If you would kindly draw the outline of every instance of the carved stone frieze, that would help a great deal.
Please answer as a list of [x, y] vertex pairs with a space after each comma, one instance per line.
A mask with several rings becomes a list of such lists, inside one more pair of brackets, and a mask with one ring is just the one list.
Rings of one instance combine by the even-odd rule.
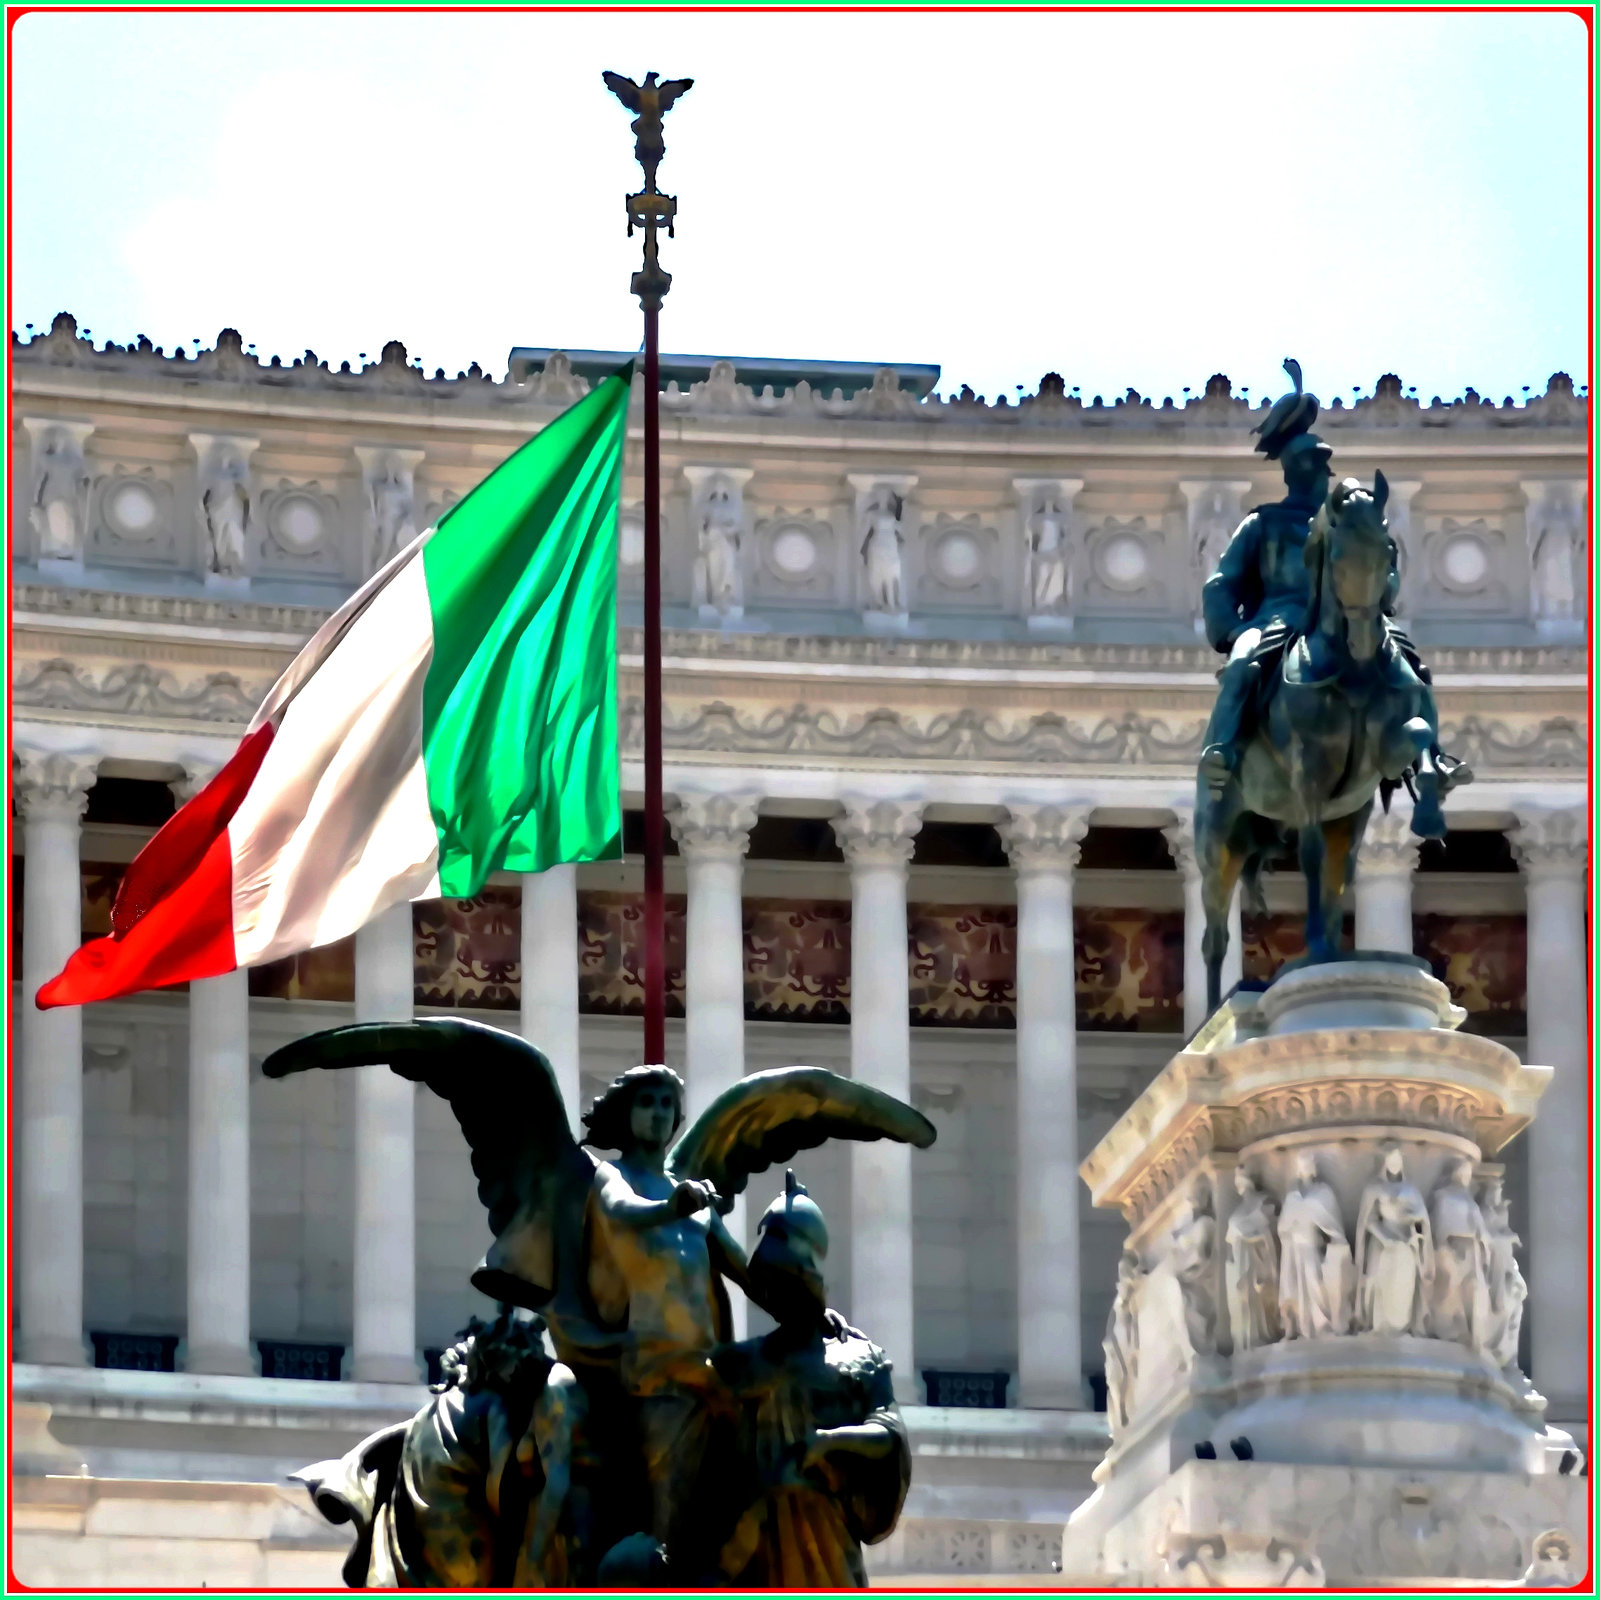
[[[842, 758], [883, 758], [1048, 764], [1187, 765], [1198, 751], [1204, 724], [1198, 719], [1180, 728], [1133, 712], [1088, 723], [1047, 712], [1013, 724], [971, 709], [920, 718], [888, 708], [846, 716], [802, 705], [746, 711], [719, 700], [689, 711], [666, 710], [664, 734], [667, 749], [741, 754], [814, 754]], [[642, 702], [628, 698], [622, 705], [619, 726], [624, 751], [642, 750]]]
[[170, 673], [159, 671], [144, 663], [113, 667], [99, 679], [59, 657], [19, 671], [13, 682], [13, 705], [34, 709], [77, 712], [97, 716], [112, 714], [242, 725], [249, 723], [268, 685], [248, 689], [234, 673], [213, 671], [195, 685], [184, 686]]

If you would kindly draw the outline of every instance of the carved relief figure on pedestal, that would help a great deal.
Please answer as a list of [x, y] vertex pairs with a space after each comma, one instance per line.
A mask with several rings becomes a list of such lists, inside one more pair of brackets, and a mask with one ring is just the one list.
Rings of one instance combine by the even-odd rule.
[[1227, 1224], [1225, 1282], [1234, 1351], [1242, 1351], [1272, 1342], [1279, 1334], [1277, 1301], [1279, 1269], [1277, 1240], [1274, 1230], [1274, 1204], [1269, 1196], [1256, 1187], [1248, 1171], [1242, 1166], [1235, 1169], [1235, 1186], [1239, 1197]]
[[1449, 1179], [1432, 1196], [1432, 1226], [1435, 1254], [1435, 1271], [1432, 1307], [1434, 1337], [1461, 1342], [1488, 1355], [1493, 1334], [1489, 1287], [1490, 1253], [1486, 1222], [1471, 1188], [1473, 1162], [1464, 1157], [1451, 1168]]
[[1278, 1228], [1280, 1250], [1279, 1307], [1286, 1339], [1317, 1338], [1348, 1333], [1354, 1294], [1354, 1265], [1335, 1193], [1330, 1185], [1318, 1179], [1314, 1154], [1305, 1150], [1298, 1152], [1293, 1161], [1294, 1186], [1286, 1193]]
[[1430, 1218], [1421, 1192], [1405, 1178], [1403, 1153], [1397, 1144], [1386, 1145], [1381, 1176], [1368, 1184], [1362, 1195], [1356, 1233], [1359, 1320], [1362, 1330], [1385, 1335], [1426, 1335], [1429, 1331], [1429, 1303], [1435, 1268]]
[[740, 559], [744, 530], [741, 498], [731, 484], [723, 479], [714, 479], [708, 487], [702, 502], [697, 534], [698, 546], [695, 575], [698, 602], [724, 617], [743, 609], [743, 583]]
[[1498, 1176], [1486, 1181], [1480, 1200], [1488, 1251], [1490, 1334], [1482, 1347], [1502, 1369], [1516, 1367], [1527, 1286], [1515, 1253], [1521, 1241], [1510, 1225], [1510, 1208]]
[[248, 485], [248, 468], [242, 455], [224, 447], [217, 450], [208, 464], [203, 478], [198, 510], [202, 533], [205, 539], [208, 570], [221, 576], [238, 577], [245, 571], [246, 539], [250, 516], [250, 497]]
[[38, 540], [38, 555], [43, 559], [74, 560], [81, 556], [90, 481], [78, 443], [66, 428], [55, 428], [46, 433], [39, 446], [36, 461], [33, 492], [30, 501], [30, 521]]
[[1170, 1240], [1170, 1261], [1182, 1293], [1184, 1318], [1189, 1340], [1196, 1354], [1214, 1350], [1216, 1338], [1215, 1251], [1217, 1229], [1209, 1191], [1203, 1181], [1197, 1186], [1194, 1198], [1182, 1206]]
[[1066, 515], [1055, 495], [1045, 494], [1028, 520], [1028, 595], [1030, 612], [1037, 615], [1058, 614], [1065, 611], [1071, 598], [1067, 550]]
[[1114, 1436], [1126, 1427], [1132, 1410], [1138, 1360], [1138, 1295], [1142, 1279], [1138, 1259], [1131, 1251], [1124, 1251], [1119, 1261], [1116, 1295], [1109, 1315], [1103, 1346], [1105, 1362], [1108, 1424]]
[[893, 615], [903, 615], [905, 611], [903, 572], [904, 535], [902, 530], [903, 498], [885, 487], [876, 491], [866, 504], [863, 512], [861, 553], [868, 610]]
[[374, 566], [380, 568], [416, 537], [414, 485], [413, 472], [391, 455], [368, 483], [368, 503], [374, 531]]

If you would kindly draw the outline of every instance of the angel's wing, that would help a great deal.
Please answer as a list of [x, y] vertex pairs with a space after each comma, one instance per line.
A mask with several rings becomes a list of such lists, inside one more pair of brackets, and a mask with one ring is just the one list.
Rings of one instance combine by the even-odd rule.
[[542, 1052], [518, 1036], [471, 1020], [444, 1018], [347, 1026], [304, 1036], [267, 1057], [262, 1070], [268, 1078], [281, 1078], [306, 1069], [387, 1064], [398, 1076], [424, 1084], [449, 1103], [470, 1148], [474, 1173], [495, 1241], [472, 1278], [473, 1285], [492, 1298], [538, 1311], [559, 1290], [563, 1269], [579, 1270], [581, 1215], [594, 1171], [594, 1159], [575, 1142], [552, 1068]]
[[607, 88], [616, 95], [628, 109], [637, 113], [641, 110], [640, 87], [630, 79], [610, 71], [603, 71], [602, 76]]
[[688, 91], [693, 85], [693, 79], [663, 81], [657, 89], [659, 111], [664, 114], [681, 95]]
[[668, 1157], [668, 1170], [675, 1179], [691, 1178], [712, 1183], [727, 1203], [744, 1189], [750, 1176], [787, 1160], [800, 1150], [818, 1147], [831, 1138], [862, 1140], [892, 1139], [927, 1149], [936, 1139], [936, 1129], [921, 1113], [888, 1093], [822, 1068], [795, 1066], [750, 1075], [720, 1094], [678, 1141]]

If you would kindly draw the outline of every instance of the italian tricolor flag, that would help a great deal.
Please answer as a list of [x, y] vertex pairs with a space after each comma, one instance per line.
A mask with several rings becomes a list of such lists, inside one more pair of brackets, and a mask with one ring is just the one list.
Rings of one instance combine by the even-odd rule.
[[621, 820], [617, 740], [615, 624], [618, 505], [632, 365], [605, 380], [518, 451], [376, 575], [324, 624], [272, 689], [228, 764], [160, 830], [129, 867], [112, 913], [113, 934], [82, 946], [36, 997], [40, 1008], [81, 1004], [260, 964], [343, 938], [397, 902], [477, 893], [495, 870], [531, 871], [619, 854]]

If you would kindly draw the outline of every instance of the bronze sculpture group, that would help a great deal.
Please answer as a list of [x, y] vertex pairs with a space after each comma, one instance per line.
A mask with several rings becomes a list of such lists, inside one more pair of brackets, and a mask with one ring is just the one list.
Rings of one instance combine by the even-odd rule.
[[[909, 1451], [886, 1355], [825, 1305], [826, 1220], [793, 1177], [759, 1223], [759, 1242], [749, 1258], [722, 1220], [750, 1176], [835, 1137], [932, 1144], [935, 1130], [916, 1110], [874, 1088], [810, 1066], [754, 1074], [723, 1093], [683, 1135], [683, 1082], [666, 1066], [639, 1066], [619, 1076], [585, 1115], [585, 1141], [573, 1139], [552, 1071], [542, 1054], [516, 1036], [463, 1020], [346, 1026], [297, 1041], [267, 1060], [269, 1078], [313, 1067], [383, 1065], [447, 1098], [467, 1139], [494, 1240], [471, 1282], [501, 1307], [494, 1321], [474, 1323], [441, 1362], [443, 1380], [421, 1413], [298, 1475], [326, 1517], [353, 1524], [357, 1540], [343, 1572], [351, 1587], [864, 1586], [861, 1546], [891, 1531], [909, 1483]], [[732, 1341], [726, 1279], [777, 1322], [766, 1337]]]
[[1470, 780], [1470, 770], [1440, 750], [1438, 716], [1427, 669], [1393, 618], [1399, 595], [1398, 551], [1384, 518], [1389, 486], [1380, 470], [1370, 491], [1352, 478], [1330, 485], [1330, 447], [1313, 432], [1319, 402], [1303, 389], [1299, 365], [1288, 360], [1294, 390], [1277, 401], [1257, 429], [1259, 451], [1280, 464], [1288, 491], [1283, 501], [1255, 508], [1240, 524], [1202, 590], [1203, 621], [1211, 645], [1229, 656], [1205, 738], [1197, 784], [1196, 845], [1204, 886], [1208, 1010], [1218, 1006], [1231, 900], [1238, 882], [1259, 903], [1259, 870], [1293, 839], [1307, 886], [1306, 942], [1309, 961], [1332, 960], [1338, 953], [1344, 896], [1373, 804], [1405, 784], [1414, 799], [1411, 830], [1426, 839], [1445, 835], [1441, 803], [1448, 790]]

